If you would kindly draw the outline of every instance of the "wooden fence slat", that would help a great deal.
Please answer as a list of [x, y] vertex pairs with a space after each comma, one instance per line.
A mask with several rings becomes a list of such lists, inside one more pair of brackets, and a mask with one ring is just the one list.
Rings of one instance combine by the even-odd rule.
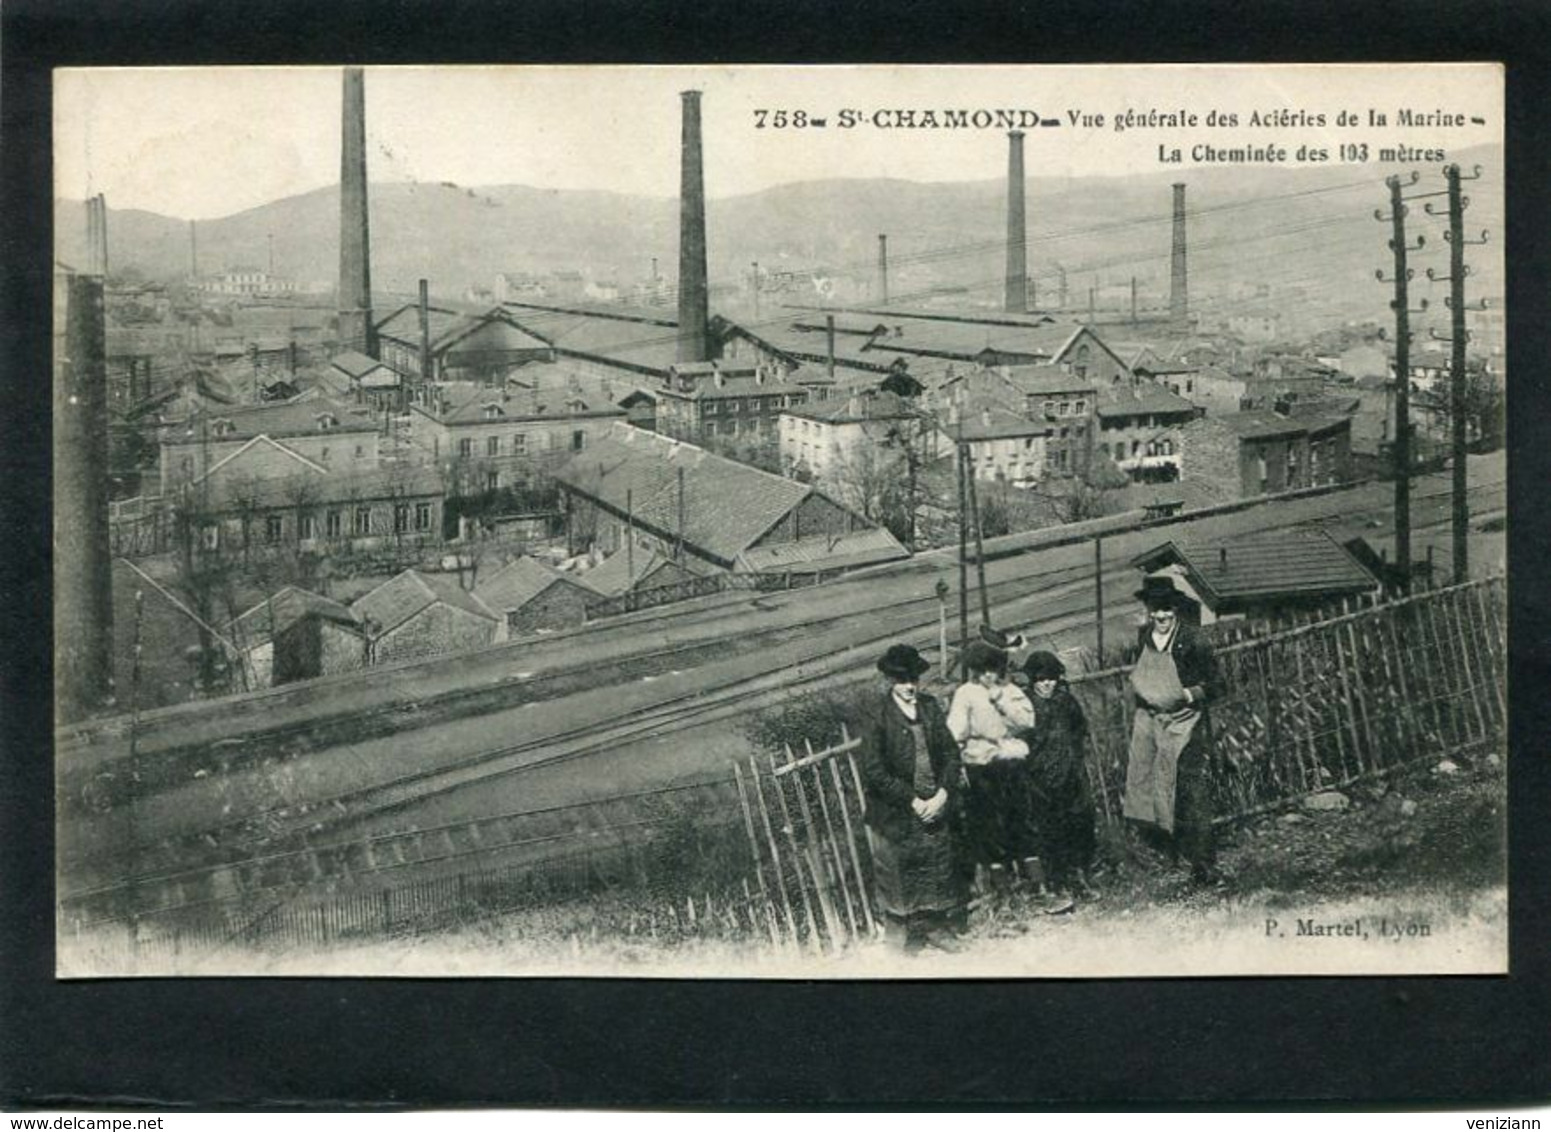
[[[777, 796], [782, 822], [782, 830], [786, 835], [793, 860], [792, 865], [809, 935], [809, 943], [816, 948], [821, 947], [817, 924], [803, 871], [803, 853], [797, 839], [790, 812], [780, 779], [771, 774], [770, 784]], [[772, 753], [769, 757], [772, 773], [776, 766], [776, 757]]]
[[[840, 941], [838, 916], [824, 863], [820, 837], [816, 828], [802, 779], [799, 773], [791, 778], [802, 818], [806, 844], [802, 845], [803, 856], [808, 865], [826, 934], [832, 944], [838, 945]], [[792, 761], [792, 751], [789, 745], [786, 749], [789, 766]], [[778, 779], [776, 788], [784, 794], [784, 788]]]
[[1488, 579], [1486, 583], [1476, 587], [1472, 590], [1475, 605], [1480, 611], [1482, 630], [1482, 642], [1490, 661], [1488, 669], [1495, 691], [1494, 701], [1496, 718], [1501, 725], [1506, 723], [1506, 667], [1502, 658], [1505, 645], [1496, 616], [1495, 579]]
[[829, 862], [833, 867], [833, 875], [839, 891], [845, 914], [845, 920], [852, 940], [859, 938], [858, 922], [847, 880], [844, 859], [841, 852], [826, 795], [824, 777], [819, 766], [815, 765], [810, 768], [820, 813], [824, 838], [829, 850]]
[[[1351, 628], [1349, 620], [1331, 631], [1331, 642], [1337, 658], [1337, 673], [1342, 702], [1345, 706], [1347, 723], [1353, 746], [1353, 766], [1359, 774], [1373, 768], [1363, 756], [1364, 746], [1354, 686], [1354, 682], [1360, 679], [1359, 665], [1349, 658], [1343, 643], [1344, 630]], [[1348, 604], [1344, 599], [1340, 608], [1343, 617], [1350, 613]]]
[[1463, 738], [1452, 701], [1454, 694], [1452, 686], [1455, 666], [1446, 655], [1446, 647], [1441, 638], [1436, 611], [1438, 596], [1435, 591], [1418, 608], [1425, 625], [1425, 633], [1428, 640], [1426, 663], [1433, 678], [1431, 686], [1440, 739], [1449, 748], [1457, 748], [1463, 745]]
[[877, 930], [871, 907], [867, 882], [862, 869], [857, 843], [857, 836], [851, 819], [844, 786], [839, 767], [839, 759], [828, 762], [845, 831], [846, 843], [852, 866], [857, 896], [869, 936], [875, 935]]
[[1448, 599], [1450, 619], [1453, 623], [1458, 655], [1464, 668], [1466, 680], [1471, 689], [1468, 696], [1477, 726], [1476, 738], [1480, 741], [1485, 741], [1489, 735], [1488, 721], [1478, 691], [1477, 673], [1480, 668], [1479, 660], [1472, 655], [1479, 642], [1481, 626], [1474, 626], [1475, 632], [1471, 631], [1470, 619], [1466, 615], [1463, 605], [1465, 593], [1457, 589], [1449, 592]]
[[[744, 819], [746, 833], [750, 845], [751, 855], [758, 887], [762, 901], [769, 907], [770, 898], [764, 874], [761, 847], [755, 829], [752, 812], [746, 790], [741, 766], [734, 761], [734, 771], [740, 805]], [[773, 917], [770, 922], [771, 934], [771, 943], [778, 944], [776, 925]]]
[[788, 932], [794, 941], [800, 938], [782, 867], [778, 842], [773, 830], [769, 810], [759, 783], [759, 775], [756, 765], [750, 760], [749, 769], [750, 773], [749, 786], [756, 800], [767, 844], [771, 854], [773, 877], [781, 898], [781, 903]]

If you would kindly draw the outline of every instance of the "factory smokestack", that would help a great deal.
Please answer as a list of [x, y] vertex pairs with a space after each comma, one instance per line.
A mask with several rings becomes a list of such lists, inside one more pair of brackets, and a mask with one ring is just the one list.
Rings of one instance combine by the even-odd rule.
[[[56, 709], [59, 722], [73, 722], [110, 701], [112, 696], [112, 584], [108, 513], [108, 446], [103, 278], [99, 275], [56, 270], [54, 280], [53, 470], [54, 496], [54, 627], [56, 647]], [[90, 255], [98, 259], [104, 226], [100, 202], [89, 202]]]
[[1005, 299], [1005, 312], [1023, 314], [1028, 310], [1024, 153], [1024, 132], [1015, 130], [1009, 132], [1009, 154], [1007, 200], [1007, 237]]
[[1188, 329], [1188, 283], [1186, 250], [1185, 183], [1173, 183], [1173, 225], [1170, 296], [1170, 320], [1176, 330]]
[[427, 279], [419, 279], [419, 301], [418, 306], [420, 338], [420, 379], [422, 383], [434, 381], [434, 365], [431, 344], [429, 313], [429, 285]]
[[881, 305], [887, 305], [889, 301], [887, 246], [887, 234], [878, 234], [878, 274], [880, 301]]
[[700, 103], [701, 93], [697, 91], [682, 91], [680, 260], [679, 267], [678, 324], [679, 328], [677, 358], [681, 362], [701, 362], [710, 360], [707, 326], [709, 318], [708, 304], [707, 251]]
[[375, 358], [378, 352], [371, 306], [370, 249], [365, 127], [364, 77], [360, 68], [346, 67], [343, 76], [343, 95], [340, 206], [340, 269], [338, 287], [339, 335], [342, 348], [358, 350]]
[[105, 278], [108, 273], [107, 228], [105, 197], [101, 194], [89, 198], [86, 202], [88, 247], [85, 273]]

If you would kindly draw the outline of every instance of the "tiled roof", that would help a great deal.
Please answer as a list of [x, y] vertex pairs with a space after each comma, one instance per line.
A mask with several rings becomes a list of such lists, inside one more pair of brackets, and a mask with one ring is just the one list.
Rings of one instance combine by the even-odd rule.
[[790, 415], [832, 423], [853, 423], [877, 420], [910, 419], [920, 414], [919, 408], [893, 393], [886, 391], [875, 391], [870, 393], [802, 405], [785, 411]]
[[408, 569], [354, 601], [350, 608], [359, 619], [372, 621], [372, 631], [376, 634], [388, 632], [434, 604], [443, 603], [489, 620], [497, 620], [495, 613], [475, 595], [462, 589], [456, 577], [449, 578]]
[[909, 551], [883, 527], [841, 535], [821, 536], [752, 547], [737, 556], [737, 566], [747, 572], [820, 571], [858, 568], [869, 565], [909, 558]]
[[942, 430], [955, 440], [974, 441], [1049, 435], [1050, 426], [1042, 421], [1032, 421], [1016, 411], [994, 404], [975, 405], [972, 401], [970, 407], [963, 409], [958, 423], [945, 423]]
[[522, 556], [491, 574], [480, 578], [474, 590], [475, 595], [490, 609], [499, 612], [508, 612], [522, 608], [555, 583], [591, 590], [582, 577], [564, 575], [534, 558]]
[[[790, 327], [773, 326], [760, 329], [758, 336], [779, 350], [811, 362], [820, 363], [828, 358], [828, 334]], [[869, 339], [837, 332], [835, 344], [835, 357], [837, 366], [859, 367], [885, 371], [897, 355], [869, 351]]]
[[[204, 415], [210, 426], [210, 439], [225, 441], [250, 439], [260, 435], [275, 437], [337, 433], [376, 432], [378, 427], [367, 415], [357, 415], [353, 408], [326, 398], [315, 398], [307, 401], [286, 402], [260, 406], [237, 406], [212, 408]], [[203, 443], [204, 420], [193, 416], [188, 423], [194, 428], [194, 437], [170, 436], [169, 441], [176, 443]], [[319, 417], [325, 414], [332, 416], [336, 423], [328, 430], [321, 429]], [[217, 435], [215, 426], [217, 421], [230, 421], [232, 430]]]
[[1020, 392], [1026, 395], [1036, 395], [1066, 393], [1094, 393], [1097, 389], [1096, 383], [1086, 378], [1078, 378], [1059, 365], [1039, 364], [998, 367], [998, 371]]
[[388, 368], [384, 363], [357, 351], [347, 350], [331, 358], [330, 365], [353, 378], [359, 378], [375, 369]]
[[313, 472], [299, 457], [295, 474], [270, 479], [229, 481], [216, 470], [209, 479], [208, 506], [218, 510], [235, 506], [239, 501], [258, 510], [363, 503], [397, 498], [405, 501], [430, 499], [442, 496], [445, 490], [439, 473], [432, 467], [391, 465], [353, 474]]
[[1002, 353], [1054, 358], [1080, 328], [1071, 324], [1015, 326], [919, 319], [891, 320], [889, 333], [874, 340], [870, 349], [906, 353], [924, 353], [970, 360], [989, 349]]
[[678, 533], [679, 471], [683, 470], [684, 541], [729, 564], [739, 552], [756, 542], [814, 491], [810, 486], [715, 455], [698, 447], [618, 423], [606, 434], [556, 472], [556, 479], [579, 492], [600, 500], [622, 515], [627, 507], [627, 491], [636, 521], [670, 538]]
[[288, 585], [232, 621], [228, 627], [228, 634], [241, 648], [252, 648], [270, 641], [274, 635], [282, 632], [307, 616], [316, 615], [338, 623], [358, 628], [359, 620], [349, 607], [317, 594]]
[[[650, 550], [638, 547], [633, 554], [621, 549], [579, 577], [592, 588], [609, 596], [618, 596], [637, 586], [654, 571], [667, 564], [673, 563], [671, 559]], [[711, 568], [692, 558], [686, 558], [676, 566], [690, 573], [697, 574], [711, 571]]]
[[1148, 381], [1141, 381], [1135, 384], [1120, 384], [1106, 387], [1099, 391], [1097, 407], [1098, 416], [1113, 418], [1146, 414], [1183, 413], [1195, 412], [1196, 405], [1162, 385]]
[[[451, 401], [450, 409], [436, 416], [438, 420], [449, 425], [484, 423], [493, 420], [542, 420], [605, 416], [625, 417], [625, 411], [604, 398], [600, 388], [594, 384], [590, 390], [578, 384], [575, 388], [556, 387], [546, 391], [535, 390], [510, 394], [504, 400], [500, 393], [478, 387], [459, 391]], [[486, 415], [493, 409], [495, 415]]]
[[1210, 592], [1202, 595], [1220, 600], [1364, 592], [1373, 588], [1377, 581], [1341, 544], [1323, 531], [1293, 528], [1237, 536], [1226, 542], [1186, 538], [1171, 540], [1133, 559], [1133, 564], [1150, 571], [1177, 560]]
[[1307, 423], [1290, 419], [1270, 410], [1250, 410], [1240, 412], [1211, 416], [1206, 419], [1223, 427], [1244, 439], [1259, 439], [1296, 434], [1307, 430]]

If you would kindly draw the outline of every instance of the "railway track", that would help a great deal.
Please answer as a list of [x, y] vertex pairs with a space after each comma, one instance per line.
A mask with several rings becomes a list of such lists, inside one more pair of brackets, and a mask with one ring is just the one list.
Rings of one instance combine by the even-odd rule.
[[[923, 641], [936, 633], [936, 597], [908, 599], [871, 614], [905, 618], [838, 651], [828, 649], [802, 654], [794, 664], [672, 694], [626, 720], [586, 723], [515, 743], [474, 751], [451, 762], [303, 804], [274, 807], [160, 842], [154, 849], [163, 859], [157, 867], [103, 885], [64, 894], [65, 907], [95, 905], [134, 893], [154, 907], [168, 907], [167, 893], [187, 889], [245, 892], [278, 870], [281, 886], [367, 876], [379, 867], [398, 868], [473, 852], [493, 852], [515, 843], [491, 835], [492, 823], [517, 821], [524, 813], [495, 814], [420, 828], [360, 833], [358, 828], [455, 792], [493, 785], [650, 737], [686, 730], [738, 714], [797, 688], [853, 678], [867, 670], [879, 643], [903, 638]], [[993, 582], [989, 588], [998, 624], [1023, 625], [1036, 620], [1043, 633], [1052, 634], [1086, 623], [1089, 615], [1084, 599], [1092, 587], [1091, 568], [1076, 566]], [[1436, 517], [1415, 513], [1417, 531], [1448, 525], [1447, 490], [1414, 496], [1417, 509], [1440, 501], [1445, 505]], [[784, 626], [787, 632], [836, 623], [841, 617], [826, 615]], [[179, 867], [178, 860], [198, 851], [206, 862], [191, 868]], [[362, 860], [362, 845], [381, 847], [381, 859]], [[1124, 566], [1105, 571], [1110, 585], [1130, 571]], [[685, 644], [657, 651], [659, 656], [679, 655], [692, 646]], [[1068, 604], [1077, 597], [1075, 608], [1054, 610], [1051, 601]]]

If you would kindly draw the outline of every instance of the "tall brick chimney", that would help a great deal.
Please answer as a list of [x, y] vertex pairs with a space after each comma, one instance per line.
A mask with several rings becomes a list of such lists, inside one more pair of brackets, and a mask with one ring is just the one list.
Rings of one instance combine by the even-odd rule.
[[374, 358], [378, 352], [371, 303], [370, 250], [365, 123], [364, 77], [360, 68], [346, 67], [343, 74], [343, 97], [340, 201], [340, 268], [338, 288], [339, 334], [342, 348], [358, 350]]
[[711, 358], [707, 329], [709, 319], [705, 204], [699, 91], [681, 92], [682, 105], [681, 160], [681, 205], [677, 360], [681, 362], [704, 362]]
[[1176, 330], [1188, 329], [1188, 283], [1186, 251], [1185, 183], [1173, 183], [1173, 212], [1170, 298], [1170, 321]]
[[[108, 496], [108, 422], [105, 361], [104, 283], [100, 273], [77, 274], [56, 269], [54, 279], [53, 469], [53, 566], [57, 712], [60, 722], [73, 722], [101, 706], [112, 697], [113, 621]], [[94, 264], [100, 258], [104, 232], [101, 198], [88, 202], [89, 255]]]
[[1008, 313], [1025, 314], [1028, 307], [1026, 224], [1025, 203], [1024, 133], [1018, 130], [1009, 131], [1009, 153], [1007, 199], [1007, 234], [1005, 300], [1004, 310]]

